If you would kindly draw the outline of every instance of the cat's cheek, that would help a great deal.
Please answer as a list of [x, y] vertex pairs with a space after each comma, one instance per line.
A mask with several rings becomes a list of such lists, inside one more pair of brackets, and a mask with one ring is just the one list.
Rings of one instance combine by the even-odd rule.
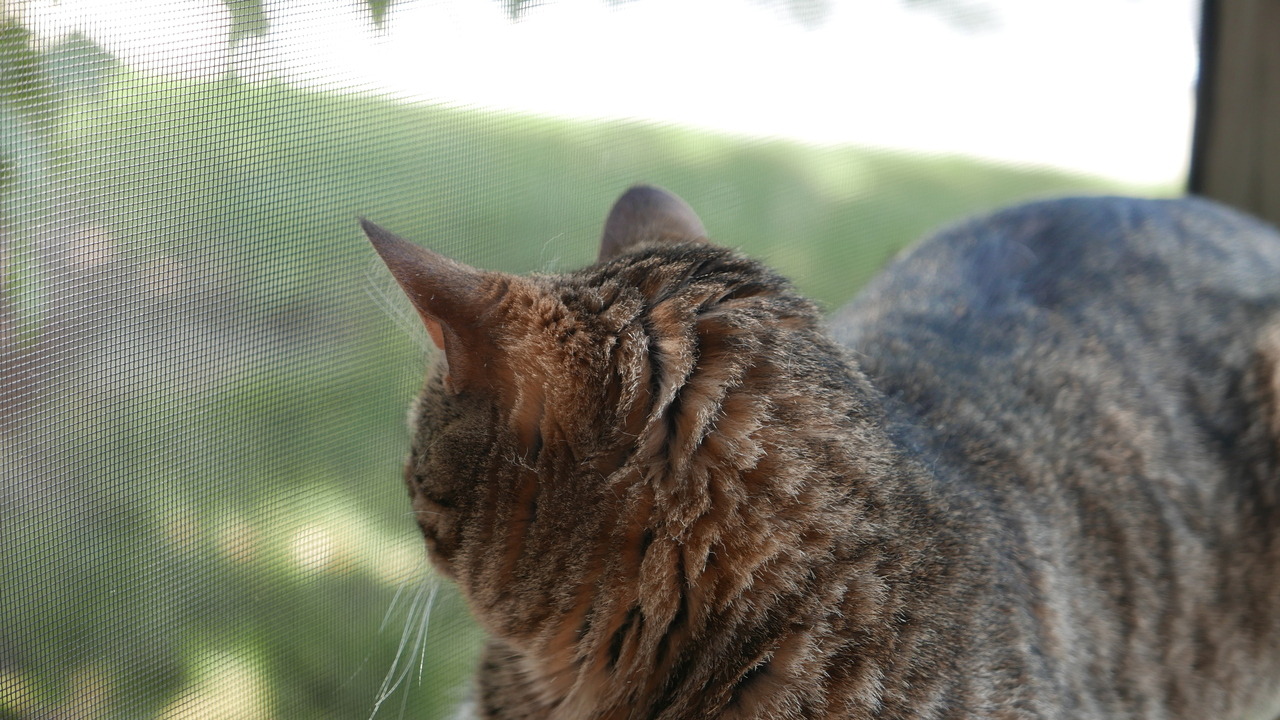
[[452, 559], [455, 553], [455, 528], [456, 522], [454, 514], [433, 503], [420, 492], [415, 492], [412, 499], [413, 510], [424, 539], [428, 558], [437, 570], [451, 579], [457, 578]]
[[457, 575], [453, 563], [438, 550], [434, 541], [429, 536], [426, 540], [428, 558], [433, 567], [436, 571], [450, 580], [457, 581]]

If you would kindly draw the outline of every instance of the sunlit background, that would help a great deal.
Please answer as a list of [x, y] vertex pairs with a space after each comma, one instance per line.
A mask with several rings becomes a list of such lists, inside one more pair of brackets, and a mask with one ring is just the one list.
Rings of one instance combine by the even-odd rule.
[[82, 31], [133, 68], [158, 75], [216, 78], [239, 65], [256, 79], [276, 78], [298, 85], [347, 92], [387, 92], [401, 98], [576, 118], [638, 118], [764, 137], [782, 137], [823, 144], [858, 144], [948, 152], [1046, 164], [1141, 183], [1177, 183], [1186, 166], [1197, 60], [1198, 4], [1192, 0], [1078, 0], [1074, 2], [1027, 2], [1023, 0], [817, 0], [787, 4], [738, 0], [564, 0], [531, 4], [514, 23], [506, 3], [481, 0], [426, 0], [393, 5], [380, 28], [369, 24], [369, 9], [348, 0], [265, 2], [269, 32], [234, 49], [226, 41], [233, 15], [218, 0], [47, 0], [28, 4], [33, 29], [47, 37]]
[[842, 303], [900, 247], [941, 224], [1012, 201], [1063, 193], [1177, 194], [1186, 172], [1196, 75], [1197, 4], [1186, 0], [720, 0], [376, 1], [8, 0], [0, 9], [0, 701], [0, 718], [445, 718], [463, 697], [480, 638], [455, 591], [428, 570], [398, 474], [408, 437], [402, 421], [427, 359], [417, 322], [357, 231], [361, 215], [472, 264], [515, 271], [570, 269], [590, 261], [607, 205], [631, 182], [665, 184], [695, 205], [715, 238], [772, 262], [828, 308]]

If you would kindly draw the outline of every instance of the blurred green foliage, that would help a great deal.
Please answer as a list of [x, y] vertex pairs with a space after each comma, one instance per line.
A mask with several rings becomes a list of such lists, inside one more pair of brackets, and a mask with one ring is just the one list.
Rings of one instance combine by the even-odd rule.
[[20, 423], [0, 424], [0, 473], [6, 479], [0, 521], [0, 719], [47, 717], [220, 717], [363, 718], [373, 711], [386, 680], [411, 670], [377, 716], [441, 717], [463, 692], [479, 638], [455, 592], [445, 586], [436, 597], [424, 646], [415, 649], [431, 582], [398, 476], [407, 437], [402, 417], [425, 363], [414, 320], [357, 230], [360, 215], [474, 265], [516, 271], [569, 269], [588, 262], [607, 206], [628, 185], [642, 180], [670, 187], [698, 208], [714, 238], [771, 261], [829, 307], [842, 302], [898, 248], [930, 228], [968, 213], [1030, 196], [1118, 189], [1100, 180], [963, 159], [748, 139], [639, 123], [566, 121], [300, 89], [277, 83], [175, 81], [132, 76], [105, 61], [96, 79], [55, 72], [58, 57], [98, 57], [84, 43], [33, 59], [17, 53], [13, 103], [25, 102], [25, 77], [53, 77], [63, 110], [36, 150], [10, 142], [5, 172], [23, 174], [24, 201], [6, 222], [5, 263], [37, 270], [42, 282], [8, 286], [0, 302], [40, 308], [22, 322], [44, 342], [39, 376], [0, 378], [26, 392]]
[[262, 36], [268, 31], [269, 25], [268, 20], [262, 0], [224, 0], [224, 4], [228, 10], [231, 19], [228, 40], [230, 44], [235, 45], [249, 39]]
[[15, 19], [0, 14], [0, 104], [26, 111], [30, 111], [49, 100], [49, 86], [45, 78], [39, 53], [32, 43], [30, 31]]

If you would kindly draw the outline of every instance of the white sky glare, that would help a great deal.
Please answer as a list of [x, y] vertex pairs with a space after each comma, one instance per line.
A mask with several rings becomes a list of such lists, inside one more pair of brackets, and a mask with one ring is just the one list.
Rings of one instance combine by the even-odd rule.
[[[1196, 0], [982, 0], [995, 22], [983, 31], [967, 32], [936, 13], [908, 9], [904, 0], [833, 0], [825, 22], [807, 29], [780, 6], [745, 0], [638, 0], [615, 6], [599, 0], [549, 0], [512, 23], [494, 0], [399, 0], [382, 31], [373, 30], [360, 0], [267, 0], [271, 34], [254, 52], [253, 68], [306, 85], [390, 93], [409, 99], [519, 110], [554, 116], [646, 119], [827, 144], [859, 144], [951, 152], [1057, 166], [1142, 183], [1179, 183], [1188, 161], [1196, 68]], [[140, 71], [203, 76], [221, 73], [229, 60], [225, 41], [228, 16], [221, 0], [30, 0], [31, 25], [46, 38], [80, 30]]]

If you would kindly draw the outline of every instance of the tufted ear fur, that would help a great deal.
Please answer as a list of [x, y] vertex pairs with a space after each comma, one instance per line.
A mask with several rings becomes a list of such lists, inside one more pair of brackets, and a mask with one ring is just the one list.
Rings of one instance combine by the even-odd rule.
[[446, 365], [445, 385], [453, 393], [482, 388], [490, 383], [487, 360], [492, 357], [496, 349], [491, 330], [485, 323], [485, 318], [512, 279], [504, 274], [478, 270], [405, 240], [363, 218], [361, 224], [369, 240], [421, 316], [433, 342], [444, 354]]
[[650, 241], [666, 241], [671, 242], [705, 240], [707, 233], [701, 221], [691, 207], [676, 195], [655, 186], [637, 185], [626, 191], [614, 204], [607, 218], [602, 235], [598, 261], [608, 260], [627, 252], [639, 244]]

